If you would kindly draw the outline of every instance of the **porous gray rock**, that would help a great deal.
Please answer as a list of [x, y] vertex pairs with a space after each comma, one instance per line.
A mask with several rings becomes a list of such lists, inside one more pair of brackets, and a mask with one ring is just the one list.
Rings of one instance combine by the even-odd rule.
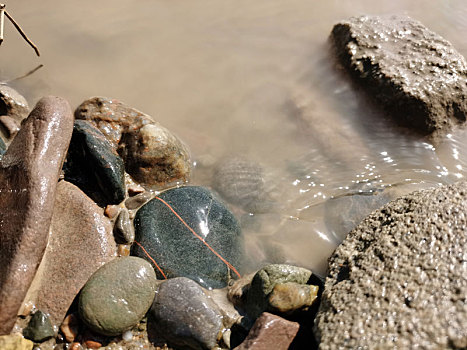
[[64, 99], [50, 96], [42, 98], [23, 124], [21, 129], [0, 161], [0, 327], [0, 334], [8, 334], [13, 326], [16, 316], [41, 260], [47, 243], [55, 198], [55, 191], [59, 175], [71, 136], [73, 125], [73, 116], [69, 104]]
[[185, 277], [178, 277], [162, 282], [159, 287], [151, 309], [151, 315], [150, 322], [154, 322], [154, 328], [159, 335], [178, 348], [189, 349], [211, 349], [217, 346], [218, 341], [222, 335], [223, 325], [222, 320], [223, 316], [214, 302], [205, 292], [202, 287], [195, 282]]
[[51, 323], [49, 316], [40, 310], [37, 310], [32, 316], [29, 322], [27, 327], [23, 331], [24, 337], [38, 343], [43, 341], [54, 336], [54, 330]]
[[370, 95], [380, 105], [396, 120], [422, 134], [430, 134], [434, 132], [444, 132], [452, 127], [465, 122], [467, 111], [467, 65], [464, 59], [449, 42], [427, 28], [417, 21], [405, 16], [362, 16], [348, 19], [335, 25], [330, 36], [331, 41], [342, 64]]
[[315, 321], [315, 332], [320, 342], [320, 349], [390, 348], [459, 349], [467, 347], [467, 308], [466, 304], [467, 282], [466, 250], [467, 244], [467, 182], [461, 182], [428, 190], [418, 191], [395, 200], [375, 211], [353, 230], [336, 250], [329, 260], [329, 273], [326, 280], [319, 312]]
[[113, 238], [111, 221], [103, 214], [101, 207], [99, 207], [76, 186], [65, 181], [60, 181], [57, 186], [54, 211], [51, 224], [49, 241], [37, 273], [24, 300], [26, 304], [30, 302], [41, 310], [48, 313], [54, 326], [59, 326], [62, 322], [75, 297], [79, 292], [93, 273], [105, 263], [113, 259], [116, 255], [116, 244]]
[[157, 282], [155, 273], [151, 265], [144, 260], [136, 257], [119, 257], [107, 263], [94, 273], [81, 291], [79, 299], [79, 311], [80, 317], [91, 330], [104, 335], [119, 335], [135, 326], [143, 317], [151, 306], [155, 295]]

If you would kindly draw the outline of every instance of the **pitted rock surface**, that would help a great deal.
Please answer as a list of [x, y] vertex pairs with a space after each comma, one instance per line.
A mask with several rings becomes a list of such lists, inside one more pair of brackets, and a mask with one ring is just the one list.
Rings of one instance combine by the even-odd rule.
[[48, 244], [37, 274], [25, 298], [25, 302], [31, 301], [36, 307], [50, 315], [51, 322], [55, 326], [59, 326], [62, 322], [75, 297], [93, 273], [105, 263], [113, 259], [116, 255], [116, 244], [113, 237], [111, 223], [100, 208], [76, 186], [65, 181], [61, 181], [57, 186], [57, 192], [54, 211], [51, 226], [51, 232]]
[[315, 321], [315, 332], [321, 342], [320, 349], [334, 349], [338, 348], [355, 349], [385, 348], [462, 349], [467, 348], [467, 303], [467, 266], [466, 261], [467, 233], [467, 182], [460, 182], [453, 185], [415, 192], [391, 202], [370, 215], [355, 229], [351, 231], [329, 260], [329, 273], [326, 280], [319, 312]]
[[450, 43], [415, 20], [405, 16], [361, 16], [340, 22], [334, 26], [330, 39], [342, 64], [350, 73], [389, 114], [403, 124], [411, 127], [420, 133], [427, 134], [442, 130], [449, 130], [453, 125], [465, 122], [467, 110], [467, 65], [465, 60], [453, 47]]
[[44, 253], [49, 235], [49, 228], [52, 216], [57, 182], [70, 140], [73, 126], [73, 115], [68, 102], [61, 98], [49, 96], [41, 99], [23, 124], [21, 129], [0, 161], [0, 334], [8, 334], [13, 326], [18, 311], [30, 285]]

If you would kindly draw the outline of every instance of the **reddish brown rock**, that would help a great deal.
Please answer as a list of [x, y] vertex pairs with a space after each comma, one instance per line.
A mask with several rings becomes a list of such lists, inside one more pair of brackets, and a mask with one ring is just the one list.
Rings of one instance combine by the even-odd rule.
[[25, 118], [26, 118], [29, 112], [29, 106], [25, 98], [19, 92], [12, 88], [6, 85], [0, 85], [0, 115], [8, 115], [14, 118], [16, 121], [21, 122]]
[[49, 314], [53, 325], [60, 325], [75, 297], [92, 274], [105, 263], [116, 256], [116, 245], [113, 238], [111, 221], [103, 215], [103, 210], [99, 207], [76, 186], [65, 181], [61, 181], [58, 185], [55, 206], [51, 226], [50, 240], [37, 274], [24, 302], [32, 301], [37, 308]]
[[279, 350], [284, 350], [288, 349], [299, 330], [299, 323], [288, 321], [278, 316], [265, 312], [258, 318], [249, 333], [247, 337], [235, 350], [268, 350], [272, 349]]
[[63, 99], [58, 97], [45, 97], [38, 102], [0, 162], [0, 334], [9, 334], [14, 324], [16, 316], [41, 260], [46, 246], [55, 198], [56, 185], [72, 133], [73, 117], [69, 104]]
[[7, 138], [13, 138], [17, 134], [20, 129], [19, 123], [12, 117], [7, 115], [1, 115], [0, 118], [0, 122], [4, 129], [5, 129]]
[[123, 132], [128, 132], [134, 130], [138, 130], [143, 126], [154, 122], [151, 117], [115, 99], [111, 99], [104, 97], [94, 97], [85, 101], [76, 109], [75, 114], [76, 119], [84, 119], [90, 121], [105, 135], [107, 139], [113, 143], [116, 149], [120, 141]]

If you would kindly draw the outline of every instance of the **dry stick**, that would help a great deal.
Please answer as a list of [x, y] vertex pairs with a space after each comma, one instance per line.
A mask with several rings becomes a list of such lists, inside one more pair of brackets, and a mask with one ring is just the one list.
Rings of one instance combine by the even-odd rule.
[[21, 35], [35, 51], [37, 56], [41, 56], [40, 55], [39, 51], [35, 44], [31, 41], [23, 31], [20, 26], [16, 22], [8, 13], [5, 9], [4, 11], [3, 9], [4, 13], [11, 22], [15, 27]]
[[5, 6], [4, 4], [0, 4], [0, 45], [1, 45], [3, 41], [4, 29], [4, 20]]
[[10, 80], [4, 83], [8, 83], [16, 81], [22, 79], [31, 75], [44, 66], [43, 64], [40, 64], [32, 70], [27, 73], [23, 75]]

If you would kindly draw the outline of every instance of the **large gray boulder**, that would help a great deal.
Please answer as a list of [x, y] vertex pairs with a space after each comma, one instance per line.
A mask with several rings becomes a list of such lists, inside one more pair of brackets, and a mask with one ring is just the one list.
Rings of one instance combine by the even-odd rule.
[[351, 18], [335, 25], [330, 36], [330, 40], [336, 50], [337, 55], [343, 65], [364, 89], [395, 119], [422, 134], [430, 134], [436, 131], [447, 131], [454, 125], [464, 123], [466, 119], [467, 107], [467, 63], [450, 43], [415, 20], [405, 16], [362, 16]]
[[326, 281], [319, 312], [315, 321], [315, 332], [321, 343], [320, 349], [348, 348], [409, 349], [415, 348], [432, 349], [448, 348], [459, 349], [467, 347], [467, 303], [467, 258], [466, 254], [467, 240], [467, 182], [460, 182], [453, 185], [415, 192], [400, 198], [375, 211], [353, 230], [336, 250], [329, 260], [329, 271]]

